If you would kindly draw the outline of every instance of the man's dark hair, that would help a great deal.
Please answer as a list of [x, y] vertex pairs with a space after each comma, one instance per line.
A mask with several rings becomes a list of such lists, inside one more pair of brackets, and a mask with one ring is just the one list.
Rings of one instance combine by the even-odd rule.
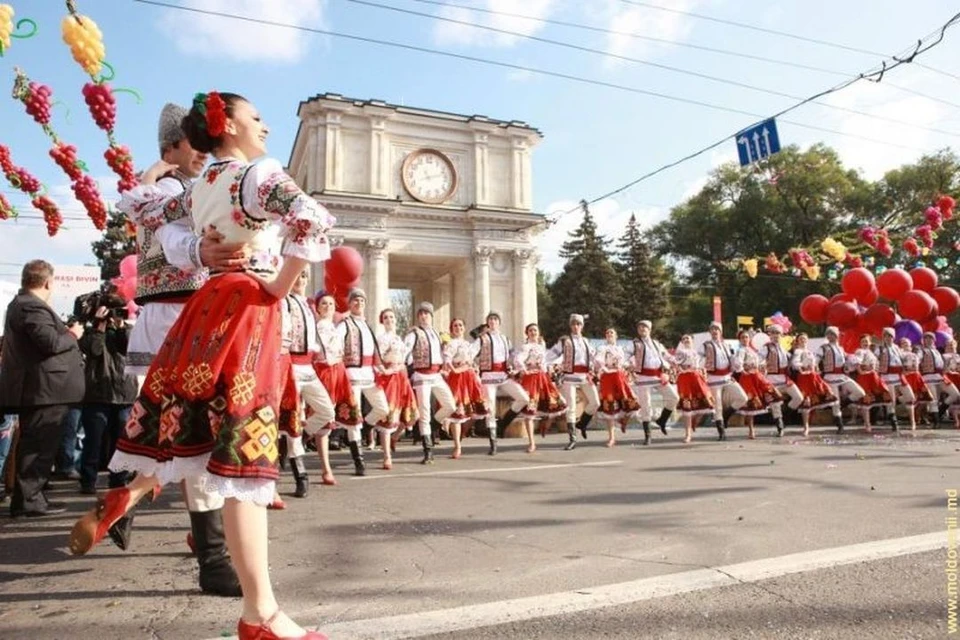
[[44, 260], [37, 259], [26, 263], [23, 268], [21, 279], [21, 287], [28, 290], [41, 288], [54, 276], [54, 270], [52, 265]]

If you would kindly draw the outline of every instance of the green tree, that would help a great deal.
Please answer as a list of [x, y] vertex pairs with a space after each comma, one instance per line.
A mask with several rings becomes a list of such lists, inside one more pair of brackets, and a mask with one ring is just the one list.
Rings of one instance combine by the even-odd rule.
[[550, 288], [553, 301], [550, 320], [566, 329], [569, 313], [580, 313], [589, 316], [584, 329], [585, 335], [601, 337], [607, 328], [620, 326], [623, 312], [622, 305], [623, 292], [618, 274], [606, 249], [608, 242], [605, 237], [597, 233], [597, 228], [586, 202], [581, 202], [585, 217], [578, 228], [570, 232], [568, 241], [564, 242], [559, 254], [565, 261], [564, 267]]
[[624, 233], [619, 242], [616, 267], [620, 275], [623, 296], [622, 300], [623, 314], [620, 332], [624, 337], [632, 336], [635, 332], [636, 322], [645, 319], [650, 320], [657, 329], [662, 326], [662, 319], [669, 317], [669, 290], [670, 278], [661, 261], [653, 255], [641, 232], [634, 213], [629, 220]]
[[113, 278], [119, 276], [119, 265], [123, 258], [137, 252], [135, 229], [127, 216], [115, 208], [111, 208], [108, 213], [107, 226], [101, 238], [91, 243], [92, 250], [101, 269], [101, 279], [108, 281]]

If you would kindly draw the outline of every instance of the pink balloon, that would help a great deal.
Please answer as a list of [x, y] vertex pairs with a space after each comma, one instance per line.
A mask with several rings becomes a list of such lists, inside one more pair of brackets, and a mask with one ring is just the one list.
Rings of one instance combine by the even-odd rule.
[[119, 265], [120, 276], [125, 279], [133, 278], [137, 278], [137, 256], [134, 254], [130, 254], [122, 259]]

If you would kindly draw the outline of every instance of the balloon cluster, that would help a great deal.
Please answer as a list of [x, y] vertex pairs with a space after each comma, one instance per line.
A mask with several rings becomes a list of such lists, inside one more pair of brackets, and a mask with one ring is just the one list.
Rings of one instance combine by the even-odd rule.
[[[36, 34], [37, 30], [37, 25], [32, 19], [25, 18], [18, 21], [15, 28], [13, 20], [15, 12], [12, 6], [8, 4], [0, 4], [0, 57], [2, 57], [7, 49], [11, 46], [12, 38], [29, 38]], [[25, 33], [16, 33], [23, 25], [27, 25], [33, 28]]]
[[73, 0], [67, 0], [66, 4], [69, 14], [61, 21], [62, 38], [69, 47], [74, 60], [82, 67], [87, 74], [94, 77], [99, 74], [105, 57], [105, 48], [101, 31], [95, 22], [88, 17], [77, 13]]
[[[39, 180], [25, 169], [14, 164], [11, 155], [9, 148], [4, 145], [0, 144], [0, 170], [12, 187], [21, 191], [31, 197], [31, 204], [42, 213], [47, 226], [48, 236], [55, 236], [64, 221], [55, 203], [45, 195], [41, 195], [42, 186]], [[8, 206], [8, 210], [13, 211], [12, 215], [16, 217], [16, 212]]]
[[330, 259], [325, 263], [325, 271], [324, 284], [326, 293], [333, 296], [336, 304], [336, 310], [341, 313], [346, 312], [348, 307], [348, 297], [351, 290], [359, 286], [364, 267], [363, 258], [357, 250], [348, 246], [341, 246], [332, 250]]
[[[841, 343], [849, 351], [856, 350], [861, 334], [879, 334], [884, 328], [893, 327], [897, 338], [907, 338], [913, 343], [918, 343], [924, 331], [934, 331], [940, 347], [953, 335], [946, 318], [960, 307], [960, 295], [951, 287], [939, 286], [937, 273], [926, 267], [917, 267], [908, 272], [900, 268], [886, 269], [877, 277], [866, 268], [854, 268], [845, 273], [841, 282], [843, 292], [829, 299], [819, 294], [807, 296], [800, 304], [800, 314], [805, 321], [812, 324], [825, 323], [839, 327]], [[895, 304], [896, 310], [889, 303], [877, 302], [881, 298]]]
[[0, 193], [0, 220], [6, 220], [18, 216], [16, 211], [5, 197]]

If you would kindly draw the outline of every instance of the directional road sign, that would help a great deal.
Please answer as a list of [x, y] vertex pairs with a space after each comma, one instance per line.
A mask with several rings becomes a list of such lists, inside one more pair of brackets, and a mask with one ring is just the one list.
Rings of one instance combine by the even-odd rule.
[[771, 118], [739, 132], [735, 137], [741, 166], [747, 166], [780, 151], [780, 144], [775, 120]]

